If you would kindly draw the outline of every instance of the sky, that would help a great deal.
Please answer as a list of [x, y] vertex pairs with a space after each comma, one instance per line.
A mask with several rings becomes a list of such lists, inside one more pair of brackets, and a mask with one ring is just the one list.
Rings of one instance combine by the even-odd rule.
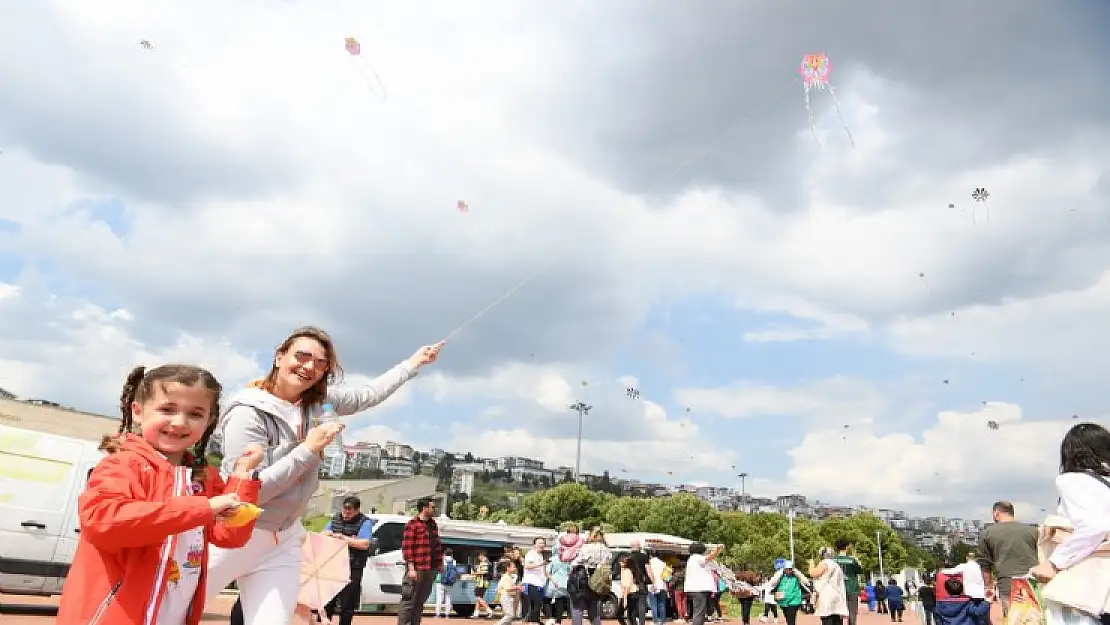
[[[334, 335], [349, 384], [361, 384], [451, 331], [524, 281], [523, 287], [451, 338], [437, 362], [383, 405], [350, 419], [346, 440], [398, 440], [422, 449], [537, 457], [552, 466], [574, 465], [578, 400], [594, 406], [583, 423], [582, 470], [659, 482], [735, 486], [759, 496], [800, 492], [816, 500], [982, 519], [998, 498], [1016, 501], [1019, 518], [1033, 520], [1052, 507], [1061, 436], [1076, 422], [1106, 420], [1103, 374], [1110, 363], [1110, 230], [1110, 89], [1101, 77], [1110, 42], [1101, 32], [1110, 10], [1101, 0], [895, 3], [863, 0], [840, 6], [773, 2], [525, 1], [371, 3], [337, 0], [41, 2], [13, 4], [0, 32], [0, 388], [111, 415], [130, 367], [183, 361], [209, 367], [231, 390], [266, 372], [277, 344], [294, 326], [317, 324]], [[798, 67], [803, 54], [828, 54], [831, 88], [812, 91], [810, 129]], [[361, 41], [360, 57], [347, 55], [344, 38]], [[986, 203], [972, 201], [976, 187], [990, 191]]]

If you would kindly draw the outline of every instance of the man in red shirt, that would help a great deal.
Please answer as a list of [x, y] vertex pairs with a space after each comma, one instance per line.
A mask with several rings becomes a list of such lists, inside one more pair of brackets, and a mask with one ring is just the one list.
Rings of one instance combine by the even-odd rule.
[[434, 519], [436, 508], [433, 500], [425, 499], [418, 502], [417, 513], [405, 526], [402, 538], [402, 554], [406, 567], [405, 575], [401, 589], [401, 600], [397, 621], [397, 625], [420, 625], [423, 613], [423, 609], [433, 587], [434, 580], [443, 567], [443, 548], [439, 535], [438, 527]]

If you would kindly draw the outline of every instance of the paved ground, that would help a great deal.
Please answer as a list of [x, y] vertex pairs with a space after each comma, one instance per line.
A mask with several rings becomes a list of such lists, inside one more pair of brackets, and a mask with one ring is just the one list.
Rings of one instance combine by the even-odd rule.
[[[17, 605], [52, 607], [57, 606], [57, 598], [0, 595], [0, 605], [7, 611], [8, 606]], [[203, 620], [206, 623], [227, 623], [227, 616], [234, 601], [234, 596], [222, 596], [211, 605]], [[3, 612], [0, 621], [3, 625], [43, 625], [54, 622], [54, 616], [15, 615]], [[353, 621], [360, 625], [390, 625], [396, 622], [396, 617], [392, 615], [375, 615], [371, 616], [357, 616]], [[891, 622], [886, 615], [861, 613], [858, 620], [861, 625], [884, 625]], [[814, 615], [799, 615], [798, 625], [819, 625], [819, 619]], [[996, 603], [991, 616], [993, 623], [1002, 623], [1000, 607]], [[905, 614], [905, 623], [921, 624], [911, 611]], [[466, 625], [473, 622], [469, 619], [452, 618], [457, 625]], [[424, 621], [429, 625], [445, 622], [427, 616]], [[728, 615], [726, 622], [739, 621], [738, 615]], [[481, 622], [491, 625], [497, 621], [481, 619]], [[754, 617], [752, 625], [761, 625]], [[615, 625], [616, 621], [605, 621]]]

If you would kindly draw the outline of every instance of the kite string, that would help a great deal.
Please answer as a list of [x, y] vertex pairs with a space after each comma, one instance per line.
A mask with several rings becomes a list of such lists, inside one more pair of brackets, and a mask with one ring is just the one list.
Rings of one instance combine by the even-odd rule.
[[505, 292], [492, 303], [461, 324], [449, 333], [442, 341], [445, 343], [453, 338], [471, 324], [479, 319], [505, 301], [518, 291], [533, 281], [553, 265], [559, 257], [557, 254], [551, 256], [546, 263], [526, 278]]
[[837, 115], [849, 139], [852, 148], [856, 148], [855, 142], [850, 130], [843, 117], [839, 105], [838, 100], [836, 96], [834, 88], [830, 82], [828, 87], [834, 106]]
[[[370, 62], [361, 59], [361, 51], [359, 56], [349, 55], [351, 61], [360, 77], [366, 84], [368, 90], [376, 96], [380, 103], [385, 103], [387, 100], [386, 90], [376, 70]], [[369, 71], [373, 74], [374, 80], [373, 82], [367, 74], [365, 65], [369, 65]], [[378, 87], [373, 86], [375, 81]]]
[[[786, 97], [796, 86], [798, 79], [793, 79], [785, 89], [770, 99], [762, 106], [751, 114], [746, 116], [736, 123], [728, 130], [720, 134], [716, 139], [712, 140], [706, 148], [696, 153], [667, 174], [660, 178], [657, 182], [644, 193], [649, 194], [658, 189], [661, 185], [711, 153], [723, 140], [732, 135], [742, 128], [746, 128], [749, 123], [762, 116], [771, 110], [773, 106]], [[554, 265], [560, 256], [556, 252], [536, 271], [505, 292], [492, 303], [451, 331], [442, 342], [446, 342], [458, 335], [460, 332], [508, 299], [518, 291], [533, 281]]]

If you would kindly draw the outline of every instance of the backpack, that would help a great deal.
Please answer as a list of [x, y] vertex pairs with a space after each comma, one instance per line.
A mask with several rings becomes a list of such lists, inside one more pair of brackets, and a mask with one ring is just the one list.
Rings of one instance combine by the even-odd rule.
[[453, 562], [447, 563], [441, 576], [441, 584], [445, 586], [451, 586], [457, 581], [458, 571], [456, 564]]
[[587, 598], [588, 591], [590, 587], [590, 577], [586, 567], [579, 565], [573, 568], [568, 578], [568, 585], [567, 590], [571, 599], [577, 602], [581, 602]]
[[607, 564], [597, 567], [589, 577], [588, 586], [594, 593], [600, 596], [605, 597], [612, 594], [612, 586], [613, 580], [611, 566]]

